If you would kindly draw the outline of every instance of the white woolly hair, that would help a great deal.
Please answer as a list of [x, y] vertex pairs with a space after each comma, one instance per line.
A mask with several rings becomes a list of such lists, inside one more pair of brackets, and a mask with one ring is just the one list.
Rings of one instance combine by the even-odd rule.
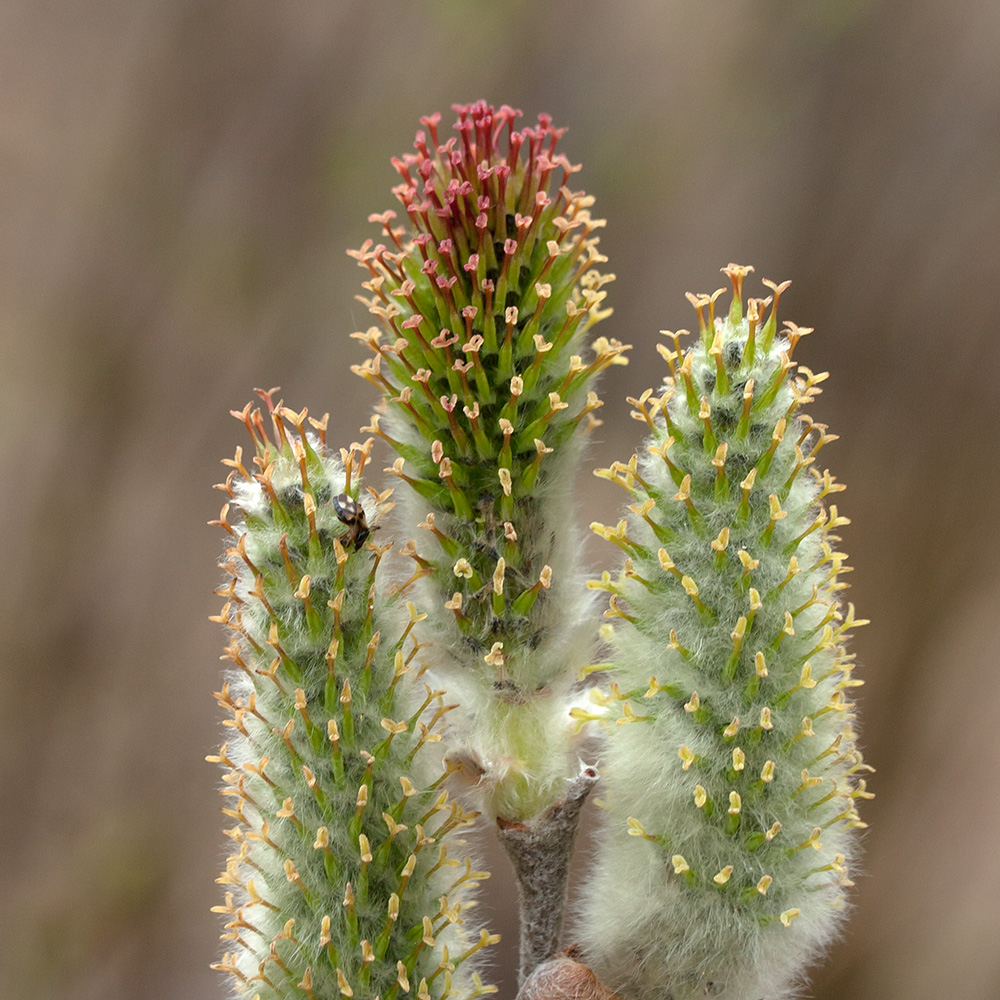
[[[491, 815], [526, 818], [564, 794], [571, 743], [566, 695], [581, 666], [588, 663], [593, 650], [593, 596], [585, 587], [579, 556], [582, 547], [579, 531], [575, 528], [573, 484], [583, 447], [576, 436], [547, 457], [532, 495], [538, 500], [533, 513], [513, 523], [526, 561], [536, 575], [547, 564], [551, 569], [551, 587], [542, 590], [524, 621], [522, 634], [505, 634], [503, 652], [511, 658], [504, 671], [516, 684], [521, 694], [509, 700], [498, 678], [498, 671], [483, 660], [490, 646], [473, 645], [444, 606], [457, 588], [452, 569], [455, 560], [442, 551], [432, 533], [416, 529], [431, 509], [445, 534], [458, 533], [465, 527], [410, 488], [397, 489], [398, 504], [392, 516], [392, 526], [414, 536], [421, 554], [435, 562], [438, 571], [415, 582], [412, 599], [429, 615], [418, 627], [431, 646], [424, 655], [430, 669], [462, 707], [449, 718], [452, 752], [476, 761], [483, 772], [477, 779], [484, 807]], [[394, 436], [422, 442], [403, 420], [390, 422]]]

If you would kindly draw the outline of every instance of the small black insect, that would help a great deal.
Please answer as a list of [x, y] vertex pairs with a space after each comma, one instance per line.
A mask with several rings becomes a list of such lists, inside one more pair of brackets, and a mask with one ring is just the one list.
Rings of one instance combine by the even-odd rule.
[[341, 536], [342, 543], [346, 547], [353, 543], [356, 551], [360, 549], [369, 536], [370, 532], [363, 507], [346, 493], [342, 493], [333, 498], [333, 506], [339, 520], [348, 526], [348, 531]]

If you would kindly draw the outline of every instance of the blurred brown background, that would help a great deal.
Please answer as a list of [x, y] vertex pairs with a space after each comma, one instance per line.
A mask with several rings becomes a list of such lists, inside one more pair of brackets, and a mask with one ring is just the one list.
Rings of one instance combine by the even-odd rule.
[[[1000, 992], [1000, 841], [997, 486], [997, 287], [1000, 220], [1000, 5], [994, 0], [833, 0], [495, 2], [296, 0], [6, 0], [0, 6], [0, 322], [3, 379], [0, 724], [0, 997], [209, 1000], [226, 992], [208, 965], [216, 956], [215, 875], [223, 855], [216, 772], [201, 759], [216, 748], [219, 632], [206, 618], [216, 612], [217, 483], [241, 431], [228, 414], [260, 386], [281, 385], [288, 403], [330, 413], [346, 442], [365, 421], [372, 395], [346, 368], [364, 353], [347, 335], [369, 321], [353, 298], [362, 274], [344, 253], [371, 233], [365, 217], [392, 205], [390, 156], [408, 149], [420, 115], [479, 97], [553, 115], [608, 227], [602, 245], [619, 280], [609, 289], [616, 312], [601, 331], [635, 345], [633, 364], [609, 375], [594, 465], [629, 455], [637, 430], [622, 399], [661, 378], [655, 331], [694, 323], [683, 292], [714, 290], [728, 261], [756, 264], [757, 276], [795, 279], [783, 315], [818, 330], [797, 352], [800, 362], [834, 374], [813, 414], [842, 436], [823, 456], [849, 488], [840, 506], [854, 521], [843, 535], [857, 572], [851, 597], [874, 624], [858, 634], [863, 732], [878, 798], [868, 806], [867, 859], [847, 937], [813, 979], [816, 998], [993, 998]], [[616, 490], [586, 477], [581, 522], [614, 516]], [[494, 881], [495, 924], [506, 926], [513, 903], [505, 874]], [[510, 998], [510, 950], [499, 952], [495, 977]]]

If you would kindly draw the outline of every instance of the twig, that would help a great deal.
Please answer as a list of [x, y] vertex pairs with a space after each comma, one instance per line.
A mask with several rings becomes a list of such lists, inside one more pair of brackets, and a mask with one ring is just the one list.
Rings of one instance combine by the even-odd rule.
[[538, 966], [557, 951], [566, 897], [569, 864], [583, 804], [600, 777], [593, 766], [581, 765], [580, 773], [571, 781], [566, 797], [525, 823], [510, 823], [498, 817], [498, 836], [512, 864], [518, 882], [520, 922], [520, 956], [519, 981], [523, 984]]

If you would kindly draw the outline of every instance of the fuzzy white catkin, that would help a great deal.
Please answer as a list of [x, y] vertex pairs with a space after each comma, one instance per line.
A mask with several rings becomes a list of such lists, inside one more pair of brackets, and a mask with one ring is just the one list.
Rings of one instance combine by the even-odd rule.
[[414, 596], [429, 614], [420, 631], [433, 645], [434, 668], [462, 704], [450, 720], [461, 758], [468, 762], [489, 813], [513, 821], [529, 820], [564, 795], [569, 768], [565, 692], [592, 647], [587, 602], [581, 595], [580, 542], [572, 525], [572, 490], [585, 431], [596, 423], [596, 378], [605, 367], [623, 362], [624, 345], [601, 337], [590, 342], [589, 329], [606, 315], [603, 286], [614, 277], [597, 273], [599, 220], [590, 216], [591, 198], [565, 186], [576, 169], [556, 147], [561, 134], [546, 115], [522, 131], [513, 127], [521, 112], [480, 103], [457, 107], [456, 135], [448, 139], [437, 115], [423, 119], [411, 153], [393, 162], [404, 181], [394, 191], [405, 209], [407, 225], [394, 227], [395, 212], [374, 216], [382, 243], [368, 242], [352, 254], [367, 274], [365, 303], [381, 325], [355, 335], [374, 355], [354, 370], [378, 389], [383, 399], [370, 428], [399, 455], [388, 472], [401, 479], [399, 525], [414, 538]]
[[[225, 955], [215, 968], [228, 974], [236, 996], [266, 1000], [330, 997], [391, 1000], [406, 993], [435, 1000], [454, 992], [468, 1000], [488, 991], [474, 971], [477, 951], [499, 939], [463, 925], [471, 891], [486, 874], [474, 871], [456, 834], [474, 819], [441, 788], [445, 774], [436, 746], [445, 712], [444, 691], [430, 691], [419, 678], [420, 662], [412, 629], [420, 617], [413, 605], [382, 587], [378, 566], [388, 549], [373, 540], [389, 496], [359, 489], [371, 442], [335, 457], [306, 423], [306, 412], [289, 411], [263, 392], [268, 418], [248, 406], [240, 415], [256, 445], [253, 460], [238, 450], [223, 488], [230, 500], [216, 523], [227, 532], [225, 607], [217, 619], [231, 634], [224, 656], [231, 664], [217, 700], [226, 713], [227, 740], [212, 760], [223, 765], [231, 853], [222, 876]], [[311, 425], [325, 435], [325, 420]]]
[[805, 970], [835, 936], [844, 915], [848, 873], [856, 857], [857, 799], [871, 797], [860, 774], [868, 769], [856, 748], [851, 702], [853, 658], [844, 648], [846, 633], [859, 623], [839, 602], [844, 555], [835, 551], [841, 518], [824, 498], [842, 487], [814, 468], [817, 450], [833, 437], [803, 414], [822, 378], [788, 360], [804, 330], [791, 324], [777, 332], [776, 303], [785, 286], [770, 285], [774, 298], [741, 303], [745, 268], [729, 265], [735, 299], [727, 318], [714, 318], [715, 296], [692, 296], [702, 329], [695, 345], [682, 353], [676, 337], [662, 351], [672, 370], [660, 397], [649, 393], [631, 401], [651, 432], [639, 456], [598, 473], [628, 490], [632, 503], [618, 527], [593, 526], [625, 553], [620, 573], [594, 583], [611, 594], [611, 690], [602, 697], [611, 716], [602, 763], [606, 812], [597, 858], [589, 877], [577, 931], [588, 960], [603, 982], [627, 1000], [687, 1000], [708, 996], [724, 1000], [782, 1000], [800, 987]]

